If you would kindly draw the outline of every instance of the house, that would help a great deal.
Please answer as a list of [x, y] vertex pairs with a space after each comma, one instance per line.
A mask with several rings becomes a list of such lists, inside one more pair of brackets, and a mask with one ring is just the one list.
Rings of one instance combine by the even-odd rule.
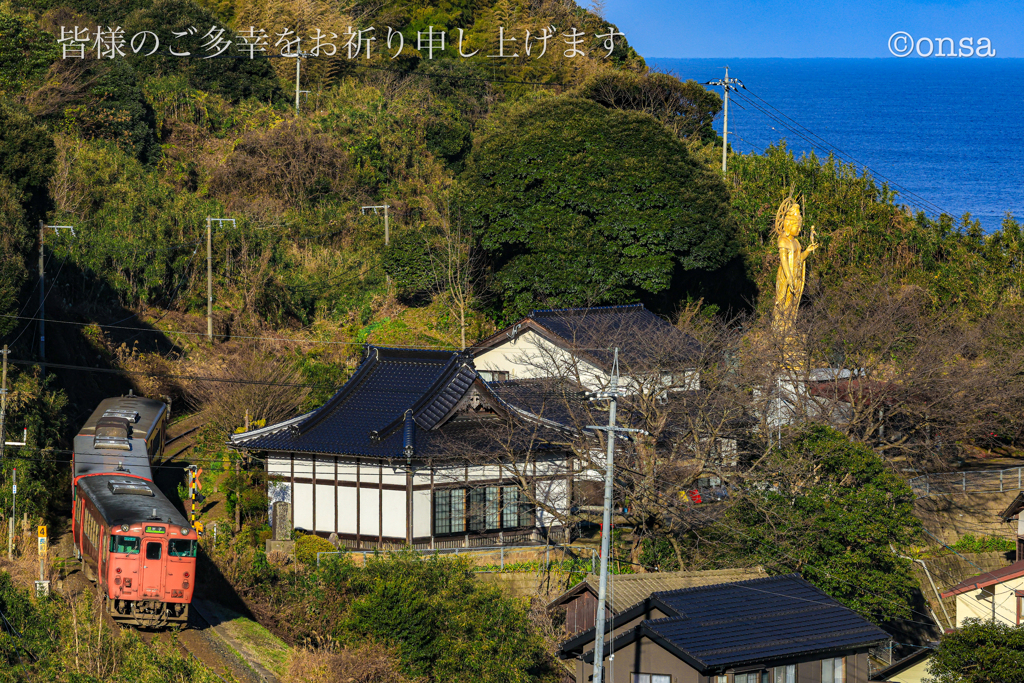
[[[346, 384], [320, 408], [299, 417], [230, 437], [230, 448], [260, 453], [265, 459], [270, 501], [290, 501], [294, 526], [323, 536], [334, 534], [350, 548], [441, 548], [539, 541], [563, 533], [557, 517], [568, 509], [572, 483], [566, 443], [573, 430], [514, 406], [498, 396], [476, 372], [471, 357], [459, 352], [368, 347], [364, 359]], [[509, 425], [523, 429], [523, 442], [506, 441], [503, 451], [487, 431]]]
[[613, 364], [613, 347], [619, 347], [620, 385], [624, 390], [640, 390], [643, 386], [669, 385], [674, 389], [698, 389], [700, 380], [695, 361], [703, 352], [696, 340], [677, 329], [664, 319], [647, 310], [642, 304], [631, 305], [531, 311], [527, 317], [479, 342], [468, 350], [481, 374], [487, 381], [544, 377], [569, 377], [593, 392], [608, 386]]
[[884, 668], [877, 671], [869, 677], [868, 681], [884, 683], [922, 683], [929, 677], [928, 666], [932, 653], [932, 648], [923, 647], [915, 650], [912, 654]]
[[1010, 504], [999, 516], [1004, 523], [1010, 522], [1016, 519], [1016, 554], [1015, 558], [1018, 562], [1024, 560], [1024, 517], [1020, 514], [1024, 508], [1024, 491], [1018, 493]]
[[[605, 669], [609, 683], [799, 683], [867, 683], [869, 674], [868, 650], [889, 639], [889, 635], [794, 574], [730, 583], [657, 592], [608, 621], [606, 629], [610, 634], [605, 646]], [[589, 681], [593, 672], [594, 628], [566, 641], [558, 652], [562, 659], [576, 659], [576, 681]]]
[[956, 625], [959, 629], [966, 619], [995, 620], [1014, 626], [1021, 624], [1024, 611], [1024, 560], [1019, 560], [1011, 565], [970, 577], [941, 594], [943, 599], [956, 596]]
[[[614, 590], [609, 593], [606, 600], [605, 618], [620, 614], [653, 593], [697, 586], [710, 585], [763, 577], [765, 572], [760, 567], [752, 569], [731, 569], [696, 571], [663, 572], [617, 575], [613, 577]], [[581, 582], [550, 602], [548, 606], [548, 611], [559, 610], [565, 613], [565, 635], [569, 636], [594, 628], [599, 586], [599, 575], [590, 573]]]

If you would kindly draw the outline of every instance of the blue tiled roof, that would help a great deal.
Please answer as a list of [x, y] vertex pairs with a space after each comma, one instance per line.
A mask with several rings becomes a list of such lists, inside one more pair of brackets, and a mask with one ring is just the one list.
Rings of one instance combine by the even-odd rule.
[[656, 593], [650, 597], [676, 616], [642, 622], [645, 630], [671, 644], [707, 669], [751, 662], [763, 662], [815, 652], [850, 648], [889, 639], [889, 635], [808, 583], [798, 575], [787, 575], [719, 585]]
[[469, 357], [461, 353], [429, 350], [393, 349], [370, 346], [365, 359], [345, 385], [321, 407], [308, 415], [244, 434], [235, 435], [231, 442], [235, 447], [253, 450], [355, 455], [388, 458], [404, 456], [404, 426], [406, 412], [410, 411], [415, 425], [414, 441], [427, 443], [427, 435], [460, 400], [478, 376]]
[[700, 346], [693, 338], [678, 330], [666, 320], [648, 310], [641, 304], [630, 305], [561, 309], [532, 310], [528, 317], [562, 339], [568, 345], [584, 350], [601, 365], [611, 367], [612, 355], [609, 349], [615, 346], [620, 347], [620, 359], [628, 365], [670, 366], [700, 353]]

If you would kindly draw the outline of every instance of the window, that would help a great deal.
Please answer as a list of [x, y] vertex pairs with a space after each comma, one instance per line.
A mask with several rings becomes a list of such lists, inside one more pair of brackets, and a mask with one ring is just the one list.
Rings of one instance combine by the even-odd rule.
[[132, 554], [138, 554], [140, 551], [140, 537], [113, 535], [110, 538], [110, 551], [115, 553]]
[[482, 378], [487, 382], [498, 381], [507, 381], [509, 378], [509, 371], [485, 370], [478, 370], [478, 372]]
[[821, 665], [822, 673], [821, 677], [822, 683], [845, 683], [845, 658], [841, 657], [822, 660]]
[[774, 668], [774, 683], [796, 683], [796, 667], [795, 663], [790, 665], [778, 666]]
[[760, 683], [761, 676], [760, 672], [747, 672], [743, 673], [734, 674], [734, 683]]
[[177, 557], [196, 557], [196, 545], [195, 541], [186, 539], [173, 539], [169, 541], [168, 550], [170, 556]]
[[485, 531], [485, 513], [486, 491], [484, 488], [475, 488], [468, 491], [468, 513], [469, 523], [468, 527], [470, 531]]
[[534, 526], [533, 507], [516, 486], [492, 486], [464, 489], [437, 489], [434, 493], [434, 531], [436, 535], [491, 531], [514, 529]]
[[632, 683], [672, 683], [671, 676], [672, 675], [643, 673], [634, 673], [632, 676]]
[[719, 676], [715, 676], [715, 683], [728, 683], [728, 676], [726, 675], [717, 675]]
[[146, 560], [160, 560], [162, 552], [162, 545], [158, 542], [148, 542], [146, 549]]

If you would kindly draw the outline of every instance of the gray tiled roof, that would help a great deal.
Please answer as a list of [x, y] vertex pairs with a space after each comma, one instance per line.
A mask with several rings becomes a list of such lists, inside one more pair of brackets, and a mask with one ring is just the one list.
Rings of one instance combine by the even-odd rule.
[[677, 616], [643, 622], [645, 629], [668, 642], [707, 668], [751, 662], [764, 662], [815, 652], [841, 650], [887, 640], [889, 635], [796, 575], [788, 575], [652, 594], [652, 598], [670, 608]]
[[[764, 577], [764, 571], [759, 568], [736, 568], [730, 569], [695, 571], [663, 572], [614, 576], [610, 582], [609, 599], [610, 609], [617, 614], [635, 605], [655, 593], [680, 589], [712, 585]], [[599, 574], [588, 574], [585, 579], [596, 595], [599, 587]]]

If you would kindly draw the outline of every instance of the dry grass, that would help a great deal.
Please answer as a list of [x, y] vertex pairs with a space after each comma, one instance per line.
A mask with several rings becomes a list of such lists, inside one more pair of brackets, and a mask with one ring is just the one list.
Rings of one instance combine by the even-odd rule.
[[407, 677], [401, 671], [397, 652], [375, 643], [368, 643], [354, 649], [344, 648], [334, 650], [324, 649], [305, 649], [297, 651], [293, 656], [287, 673], [283, 679], [284, 683], [422, 683], [422, 679]]

